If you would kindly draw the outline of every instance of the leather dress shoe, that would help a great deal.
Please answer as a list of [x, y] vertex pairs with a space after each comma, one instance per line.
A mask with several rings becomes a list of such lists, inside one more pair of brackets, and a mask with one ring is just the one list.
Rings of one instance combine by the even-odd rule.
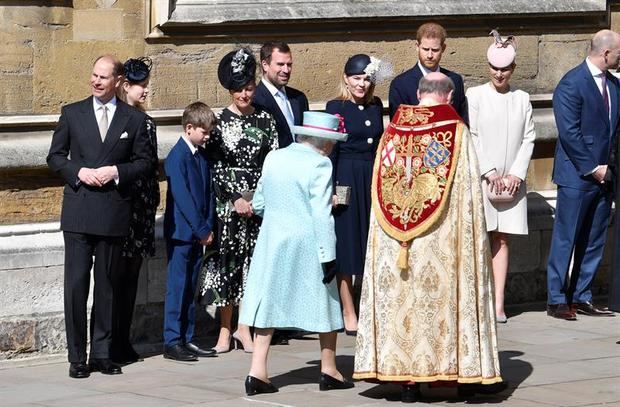
[[560, 304], [547, 304], [547, 315], [555, 318], [567, 320], [576, 320], [576, 313], [570, 309], [566, 303], [562, 303]]
[[607, 309], [601, 309], [596, 307], [590, 302], [586, 302], [582, 303], [575, 303], [571, 304], [571, 311], [580, 314], [591, 316], [607, 316], [605, 317], [615, 316], [614, 312]]
[[192, 361], [197, 361], [198, 357], [192, 353], [187, 350], [187, 348], [180, 344], [177, 344], [172, 346], [165, 348], [163, 354], [164, 358], [179, 361], [189, 362]]
[[354, 383], [350, 381], [344, 380], [339, 380], [325, 373], [320, 373], [319, 386], [320, 391], [324, 391], [338, 389], [349, 389], [354, 387]]
[[413, 384], [407, 384], [402, 386], [401, 399], [402, 403], [412, 403], [417, 402], [420, 396], [420, 387], [418, 383]]
[[459, 396], [463, 398], [471, 397], [475, 395], [476, 393], [481, 394], [496, 394], [501, 392], [508, 388], [508, 381], [503, 381], [501, 382], [485, 385], [478, 383], [464, 384], [460, 384], [457, 389]]
[[186, 350], [190, 352], [192, 354], [198, 357], [215, 357], [217, 352], [213, 349], [203, 349], [191, 342], [185, 344], [185, 346]]
[[248, 375], [245, 381], [245, 389], [248, 396], [265, 393], [274, 393], [280, 391], [272, 383], [268, 383], [261, 380], [252, 376]]
[[109, 375], [113, 375], [122, 374], [122, 370], [121, 367], [114, 363], [109, 359], [91, 359], [89, 362], [91, 372], [99, 371], [103, 374]]
[[132, 348], [134, 347], [129, 346], [123, 350], [115, 352], [111, 352], [112, 358], [111, 356], [112, 361], [118, 364], [125, 365], [135, 363], [143, 360], [137, 352]]
[[82, 362], [77, 362], [79, 363], [70, 363], [69, 376], [72, 378], [88, 378], [90, 375], [90, 369], [86, 363]]

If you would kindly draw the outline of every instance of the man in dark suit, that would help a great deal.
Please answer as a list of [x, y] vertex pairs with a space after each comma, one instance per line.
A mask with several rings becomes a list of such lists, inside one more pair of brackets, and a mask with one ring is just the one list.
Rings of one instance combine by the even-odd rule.
[[[123, 236], [127, 235], [131, 209], [131, 188], [133, 181], [149, 170], [150, 157], [146, 127], [146, 115], [117, 99], [115, 93], [123, 71], [123, 65], [113, 56], [107, 55], [96, 59], [90, 81], [92, 97], [63, 107], [58, 124], [54, 132], [47, 161], [50, 168], [65, 179], [61, 219], [65, 248], [64, 304], [70, 378], [87, 378], [92, 370], [106, 374], [121, 374], [121, 368], [109, 360], [113, 304], [112, 271], [119, 260]], [[93, 265], [94, 254], [94, 297], [91, 315], [91, 335], [90, 358], [87, 366], [87, 301], [89, 293], [90, 270]]]
[[[591, 285], [602, 257], [606, 239], [611, 202], [611, 197], [605, 181], [611, 147], [618, 124], [620, 89], [618, 81], [608, 70], [617, 67], [620, 57], [620, 35], [610, 30], [601, 30], [593, 37], [589, 53], [585, 61], [567, 73], [558, 84], [553, 95], [553, 109], [558, 132], [552, 180], [558, 185], [554, 225], [547, 269], [547, 286], [548, 290], [547, 315], [560, 319], [575, 320], [577, 313], [594, 316], [613, 316], [612, 312], [595, 307], [592, 303]], [[568, 279], [571, 256], [573, 260], [572, 269]]]
[[391, 82], [389, 90], [389, 112], [391, 120], [400, 104], [418, 105], [417, 88], [421, 78], [431, 72], [440, 72], [448, 76], [455, 85], [455, 90], [451, 104], [464, 121], [468, 123], [467, 101], [465, 97], [463, 80], [460, 75], [439, 66], [442, 55], [446, 48], [445, 42], [447, 34], [444, 28], [439, 24], [430, 22], [422, 25], [418, 28], [416, 36], [416, 46], [418, 53], [418, 63], [412, 68], [399, 75]]
[[279, 148], [283, 148], [295, 141], [291, 130], [293, 126], [302, 124], [303, 112], [309, 110], [309, 104], [305, 95], [300, 91], [288, 86], [292, 69], [292, 57], [290, 47], [285, 42], [268, 42], [261, 47], [260, 56], [263, 75], [261, 82], [257, 86], [253, 102], [254, 106], [260, 108], [272, 114], [275, 120], [279, 141]]

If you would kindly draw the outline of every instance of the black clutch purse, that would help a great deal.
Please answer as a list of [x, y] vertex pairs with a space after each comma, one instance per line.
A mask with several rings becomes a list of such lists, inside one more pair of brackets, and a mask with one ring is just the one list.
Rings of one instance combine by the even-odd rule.
[[322, 268], [324, 277], [322, 281], [325, 285], [326, 284], [330, 283], [334, 278], [336, 275], [336, 260], [332, 260], [332, 261], [325, 263], [321, 263]]

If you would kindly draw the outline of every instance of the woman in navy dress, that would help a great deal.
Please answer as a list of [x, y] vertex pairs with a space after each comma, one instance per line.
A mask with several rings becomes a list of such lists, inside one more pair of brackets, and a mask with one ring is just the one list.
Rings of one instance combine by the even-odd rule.
[[350, 187], [350, 198], [348, 203], [339, 202], [334, 194], [334, 212], [337, 241], [336, 253], [338, 285], [342, 304], [345, 330], [348, 335], [355, 335], [357, 331], [357, 320], [352, 291], [353, 275], [362, 276], [364, 268], [371, 204], [371, 186], [373, 163], [379, 140], [384, 130], [382, 114], [383, 106], [381, 100], [373, 94], [377, 72], [380, 60], [364, 54], [358, 54], [349, 58], [345, 65], [338, 98], [327, 103], [326, 108], [327, 113], [339, 115], [342, 119], [349, 137], [345, 142], [338, 142], [331, 155], [333, 166], [333, 181], [336, 194], [338, 187]]

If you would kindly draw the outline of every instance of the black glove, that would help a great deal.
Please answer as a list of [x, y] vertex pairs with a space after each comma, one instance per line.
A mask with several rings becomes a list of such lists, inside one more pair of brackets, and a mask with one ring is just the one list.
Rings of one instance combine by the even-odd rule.
[[332, 261], [325, 263], [321, 263], [322, 268], [324, 277], [322, 281], [325, 285], [326, 284], [330, 283], [334, 278], [336, 275], [336, 262], [337, 261], [333, 260]]

